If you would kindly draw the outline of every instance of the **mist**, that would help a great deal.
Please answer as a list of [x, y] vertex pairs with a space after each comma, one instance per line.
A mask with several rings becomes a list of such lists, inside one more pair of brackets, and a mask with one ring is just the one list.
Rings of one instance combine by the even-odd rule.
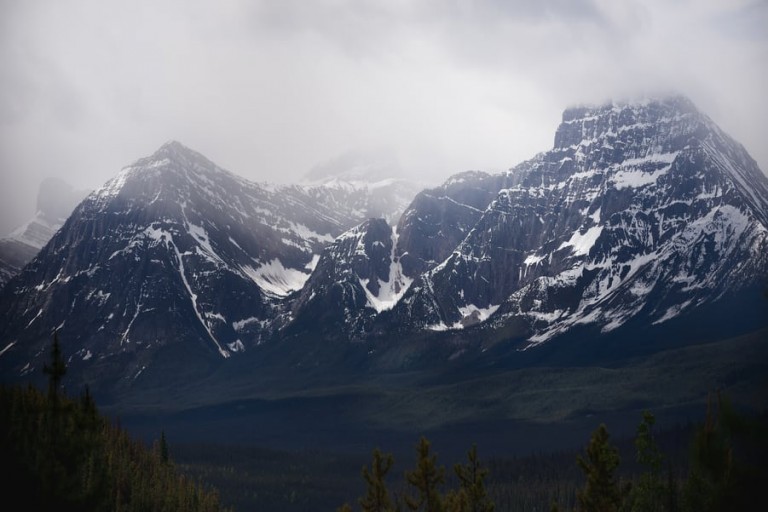
[[398, 172], [432, 183], [465, 169], [504, 170], [550, 147], [562, 110], [569, 105], [672, 92], [685, 94], [749, 151], [764, 171], [768, 170], [768, 96], [768, 2], [699, 0], [614, 2], [609, 0], [489, 1], [322, 0], [121, 2], [90, 0], [55, 2], [2, 0], [0, 10], [0, 234], [6, 233], [33, 215], [37, 190], [44, 177], [62, 178], [77, 189], [96, 188], [134, 160], [152, 153], [167, 140], [176, 139], [233, 172], [256, 181], [291, 182], [338, 162], [365, 167], [365, 155], [396, 164]]

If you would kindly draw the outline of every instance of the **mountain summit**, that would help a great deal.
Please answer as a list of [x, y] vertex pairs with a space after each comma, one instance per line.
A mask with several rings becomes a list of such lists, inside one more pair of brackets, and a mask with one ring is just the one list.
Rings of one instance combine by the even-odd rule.
[[634, 318], [656, 325], [757, 284], [768, 272], [768, 180], [740, 144], [731, 139], [684, 97], [631, 103], [615, 103], [566, 110], [555, 136], [554, 148], [514, 168], [499, 179], [504, 182], [467, 235], [446, 259], [423, 274], [413, 285], [396, 309], [397, 323], [412, 329], [450, 330], [485, 321], [490, 329], [515, 326], [514, 336], [526, 339], [529, 347], [580, 325], [597, 326], [601, 332], [613, 331]]

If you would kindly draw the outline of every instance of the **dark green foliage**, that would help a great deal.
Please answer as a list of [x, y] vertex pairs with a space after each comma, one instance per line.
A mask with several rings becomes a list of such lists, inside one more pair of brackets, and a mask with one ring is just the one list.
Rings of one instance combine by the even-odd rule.
[[658, 512], [666, 510], [673, 505], [669, 497], [674, 488], [667, 486], [675, 485], [668, 481], [665, 486], [661, 473], [663, 457], [655, 441], [653, 430], [655, 418], [650, 412], [646, 411], [643, 414], [643, 419], [637, 429], [635, 444], [637, 462], [646, 469], [637, 479], [629, 494], [624, 509], [633, 512]]
[[587, 512], [614, 512], [619, 510], [622, 502], [622, 492], [617, 481], [615, 473], [620, 461], [618, 449], [609, 442], [609, 434], [605, 425], [601, 424], [593, 434], [586, 451], [586, 458], [579, 456], [576, 460], [587, 478], [584, 489], [577, 492], [578, 509]]
[[370, 470], [364, 466], [362, 470], [362, 475], [367, 485], [367, 491], [365, 496], [359, 500], [361, 507], [364, 512], [390, 512], [394, 510], [393, 504], [385, 483], [385, 476], [392, 467], [394, 460], [392, 454], [383, 454], [378, 448], [373, 451], [373, 459]]
[[704, 423], [697, 431], [692, 446], [690, 474], [683, 488], [683, 500], [684, 510], [702, 512], [725, 510], [748, 510], [763, 501], [765, 483], [768, 482], [768, 470], [765, 465], [768, 458], [768, 425], [763, 421], [738, 415], [733, 410], [729, 402], [718, 394], [714, 406], [710, 397]]
[[[333, 511], [346, 501], [355, 510], [359, 509], [357, 499], [365, 494], [365, 483], [360, 476], [360, 470], [363, 465], [370, 462], [370, 456], [310, 450], [280, 451], [239, 444], [214, 445], [206, 444], [175, 444], [171, 445], [174, 465], [180, 472], [210, 484], [219, 490], [222, 502], [238, 511], [277, 511], [282, 512]], [[387, 478], [394, 477], [396, 473], [389, 471]]]
[[489, 460], [488, 492], [498, 511], [519, 510], [549, 510], [554, 502], [560, 510], [572, 510], [575, 506], [575, 495], [584, 478], [574, 462], [577, 455], [575, 451], [545, 454], [537, 454], [519, 458], [499, 458]]
[[414, 470], [406, 472], [406, 480], [415, 492], [414, 496], [405, 495], [405, 503], [409, 510], [429, 512], [441, 512], [443, 508], [443, 499], [439, 488], [445, 481], [445, 468], [437, 465], [437, 456], [430, 454], [430, 443], [425, 437], [421, 437], [417, 449], [417, 465]]
[[477, 454], [477, 448], [474, 444], [467, 454], [468, 461], [466, 465], [456, 464], [453, 469], [460, 483], [459, 490], [448, 495], [449, 510], [460, 512], [494, 512], [495, 504], [489, 499], [485, 486], [485, 480], [489, 473], [488, 469], [481, 466]]
[[25, 389], [0, 387], [0, 458], [7, 476], [3, 481], [5, 503], [23, 503], [26, 510], [149, 511], [220, 511], [217, 493], [207, 491], [189, 479], [178, 475], [170, 461], [163, 461], [159, 453], [153, 452], [99, 415], [90, 392], [87, 388], [78, 400], [72, 400], [60, 392], [61, 380], [66, 371], [58, 341], [55, 335], [51, 363], [45, 367], [50, 380], [47, 396], [31, 386]]
[[43, 371], [49, 378], [48, 398], [55, 403], [58, 397], [61, 385], [61, 381], [66, 372], [66, 364], [62, 356], [60, 344], [58, 338], [58, 334], [55, 330], [53, 341], [51, 355], [51, 363], [44, 365]]
[[166, 464], [169, 463], [169, 453], [168, 446], [164, 430], [162, 431], [161, 436], [159, 443], [159, 452], [161, 461]]
[[[359, 499], [359, 503], [363, 512], [393, 512], [396, 510], [394, 506], [385, 482], [385, 478], [394, 463], [394, 457], [390, 454], [383, 454], [377, 447], [373, 452], [373, 459], [370, 469], [366, 466], [363, 467], [361, 472], [366, 484], [366, 495]], [[347, 503], [338, 509], [339, 512], [352, 512], [352, 507]]]
[[[207, 481], [215, 481], [232, 503], [237, 503], [242, 510], [286, 511], [333, 510], [351, 496], [367, 496], [368, 479], [359, 477], [362, 458], [342, 456], [337, 453], [309, 452], [278, 452], [245, 446], [207, 446], [206, 450], [193, 456], [192, 452], [203, 447], [174, 446], [174, 453], [184, 462], [180, 467]], [[633, 482], [628, 495], [622, 488], [617, 508], [622, 511], [651, 510], [678, 512], [684, 503], [682, 492], [696, 468], [688, 469], [687, 445], [693, 436], [694, 426], [690, 425], [655, 432], [656, 422], [652, 415], [644, 413], [635, 438], [618, 440], [616, 444], [625, 463], [618, 465], [618, 456], [605, 431], [602, 446], [616, 457], [611, 479], [620, 490], [619, 482]], [[578, 454], [574, 451], [530, 454], [524, 457], [499, 457], [488, 460], [487, 470], [478, 466], [476, 475], [484, 475], [483, 484], [487, 491], [489, 505], [493, 502], [496, 511], [549, 510], [572, 511], [578, 507], [586, 508], [577, 502], [577, 492], [584, 498], [585, 491], [584, 478], [579, 465], [573, 463]], [[733, 460], [734, 487], [744, 494], [734, 504], [759, 503], [759, 491], [768, 479], [765, 470], [768, 459], [767, 416], [747, 417], [735, 415], [725, 423], [724, 407], [720, 423], [730, 425]], [[412, 483], [398, 478], [386, 461], [388, 456], [380, 453], [365, 469], [375, 482], [375, 473], [392, 479], [387, 485], [393, 510], [410, 509], [402, 498], [410, 491], [411, 499], [415, 498]], [[471, 511], [466, 491], [462, 491], [462, 479], [458, 474], [435, 485], [444, 511]], [[650, 505], [638, 496], [658, 485], [663, 488]], [[419, 450], [419, 460], [432, 460], [432, 467], [438, 467], [430, 448]], [[462, 466], [464, 476], [477, 458], [475, 452]], [[353, 504], [336, 509], [346, 511], [358, 510], [357, 501], [349, 501]], [[589, 448], [581, 458], [587, 466], [592, 466]], [[727, 510], [751, 509], [746, 506]]]

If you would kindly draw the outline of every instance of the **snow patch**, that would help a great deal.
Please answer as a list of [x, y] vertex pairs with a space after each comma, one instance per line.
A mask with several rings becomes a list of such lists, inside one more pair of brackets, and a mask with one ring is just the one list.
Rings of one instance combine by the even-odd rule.
[[620, 190], [627, 188], [638, 188], [653, 184], [655, 184], [659, 177], [667, 173], [671, 166], [666, 167], [652, 172], [646, 172], [639, 169], [621, 170], [615, 173], [612, 177], [612, 181], [616, 189]]
[[302, 224], [290, 222], [291, 227], [292, 231], [302, 238], [305, 239], [314, 239], [321, 242], [331, 242], [335, 239], [331, 234], [321, 234], [314, 231]]
[[691, 298], [690, 300], [686, 301], [681, 304], [677, 304], [667, 309], [667, 311], [658, 319], [651, 324], [656, 325], [660, 324], [677, 316], [693, 302]]
[[[659, 177], [667, 173], [671, 167], [679, 152], [672, 153], [656, 153], [640, 158], [630, 158], [623, 161], [616, 172], [611, 179], [616, 189], [633, 188], [640, 188], [651, 184], [655, 184]], [[647, 170], [648, 167], [653, 166], [658, 167], [660, 163], [662, 166], [653, 170]]]
[[449, 328], [445, 323], [441, 322], [440, 323], [434, 324], [429, 325], [425, 326], [426, 329], [432, 331], [447, 331]]
[[135, 169], [132, 167], [124, 167], [118, 174], [99, 189], [92, 194], [99, 199], [105, 199], [117, 196], [126, 182], [130, 173]]
[[318, 262], [319, 262], [320, 256], [319, 254], [314, 254], [310, 262], [306, 264], [304, 268], [310, 272], [310, 273], [313, 272], [316, 267]]
[[523, 263], [524, 265], [528, 266], [532, 265], [536, 265], [545, 259], [546, 259], [547, 256], [536, 256], [535, 253], [527, 256]]
[[367, 297], [367, 304], [378, 312], [393, 308], [411, 285], [413, 280], [405, 275], [400, 262], [395, 255], [398, 237], [395, 227], [393, 227], [391, 237], [390, 267], [387, 282], [379, 280], [379, 289], [377, 295], [373, 295], [366, 286], [368, 280], [359, 280]]
[[227, 346], [230, 350], [231, 351], [236, 353], [245, 351], [245, 348], [243, 344], [240, 339], [238, 339], [233, 342], [227, 344]]
[[300, 290], [304, 286], [310, 275], [300, 270], [284, 267], [282, 262], [276, 258], [256, 269], [248, 265], [240, 267], [242, 271], [265, 292], [278, 297], [284, 297], [295, 291]]
[[215, 252], [210, 243], [210, 240], [207, 231], [201, 226], [190, 223], [188, 225], [188, 231], [198, 243], [198, 254], [200, 254], [211, 262], [218, 266], [221, 265], [225, 265], [223, 259]]
[[491, 305], [486, 308], [480, 308], [474, 304], [470, 304], [459, 308], [459, 311], [462, 316], [462, 319], [454, 324], [451, 328], [458, 329], [462, 329], [466, 326], [484, 322], [486, 320], [497, 311], [500, 305]]
[[603, 228], [602, 226], [593, 226], [587, 230], [583, 235], [578, 230], [573, 233], [571, 237], [567, 242], [563, 242], [557, 249], [560, 250], [568, 247], [572, 247], [573, 256], [587, 255], [599, 237], [602, 232]]
[[262, 323], [257, 317], [248, 317], [250, 318], [243, 319], [232, 323], [233, 329], [236, 331], [240, 331], [244, 329], [248, 325], [255, 323]]

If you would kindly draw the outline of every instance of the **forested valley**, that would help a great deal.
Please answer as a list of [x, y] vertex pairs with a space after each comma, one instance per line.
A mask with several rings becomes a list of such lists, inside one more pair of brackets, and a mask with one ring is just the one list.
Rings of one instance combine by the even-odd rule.
[[24, 510], [141, 511], [200, 511], [211, 512], [223, 510], [216, 491], [179, 471], [170, 458], [167, 442], [162, 432], [151, 448], [133, 438], [115, 422], [110, 421], [99, 413], [91, 394], [87, 387], [78, 398], [70, 398], [61, 391], [62, 380], [66, 373], [66, 366], [61, 354], [58, 339], [54, 338], [50, 364], [44, 367], [50, 381], [47, 394], [31, 386], [25, 388], [0, 386], [0, 437], [2, 452], [4, 503], [9, 504], [23, 504]]
[[577, 510], [582, 511], [692, 511], [749, 510], [759, 503], [768, 474], [768, 415], [740, 415], [720, 393], [712, 393], [702, 422], [656, 433], [654, 416], [648, 411], [641, 416], [634, 439], [612, 440], [607, 425], [600, 424], [582, 449], [513, 457], [478, 453], [477, 446], [470, 446], [463, 461], [447, 466], [439, 457], [439, 448], [421, 436], [409, 461], [372, 447], [372, 457], [360, 468], [360, 458], [352, 454], [300, 450], [289, 452], [240, 445], [175, 444], [161, 431], [152, 445], [133, 439], [118, 423], [100, 414], [87, 387], [76, 399], [61, 392], [66, 369], [55, 337], [49, 364], [44, 367], [50, 384], [46, 393], [32, 387], [0, 387], [0, 432], [6, 501], [23, 503], [31, 510], [116, 510], [211, 511], [226, 510], [457, 511]]
[[656, 432], [654, 415], [647, 411], [640, 419], [635, 438], [612, 439], [607, 426], [600, 424], [581, 449], [537, 453], [516, 457], [479, 453], [475, 446], [470, 447], [464, 460], [450, 465], [440, 458], [440, 447], [423, 437], [416, 442], [411, 457], [395, 457], [376, 448], [360, 470], [359, 458], [351, 455], [304, 450], [290, 453], [246, 446], [180, 445], [176, 449], [181, 470], [218, 486], [224, 500], [239, 510], [249, 510], [426, 511], [706, 511], [749, 510], [760, 500], [762, 484], [768, 480], [768, 416], [745, 416], [736, 412], [725, 397], [712, 393], [708, 409], [702, 412], [703, 421]]

